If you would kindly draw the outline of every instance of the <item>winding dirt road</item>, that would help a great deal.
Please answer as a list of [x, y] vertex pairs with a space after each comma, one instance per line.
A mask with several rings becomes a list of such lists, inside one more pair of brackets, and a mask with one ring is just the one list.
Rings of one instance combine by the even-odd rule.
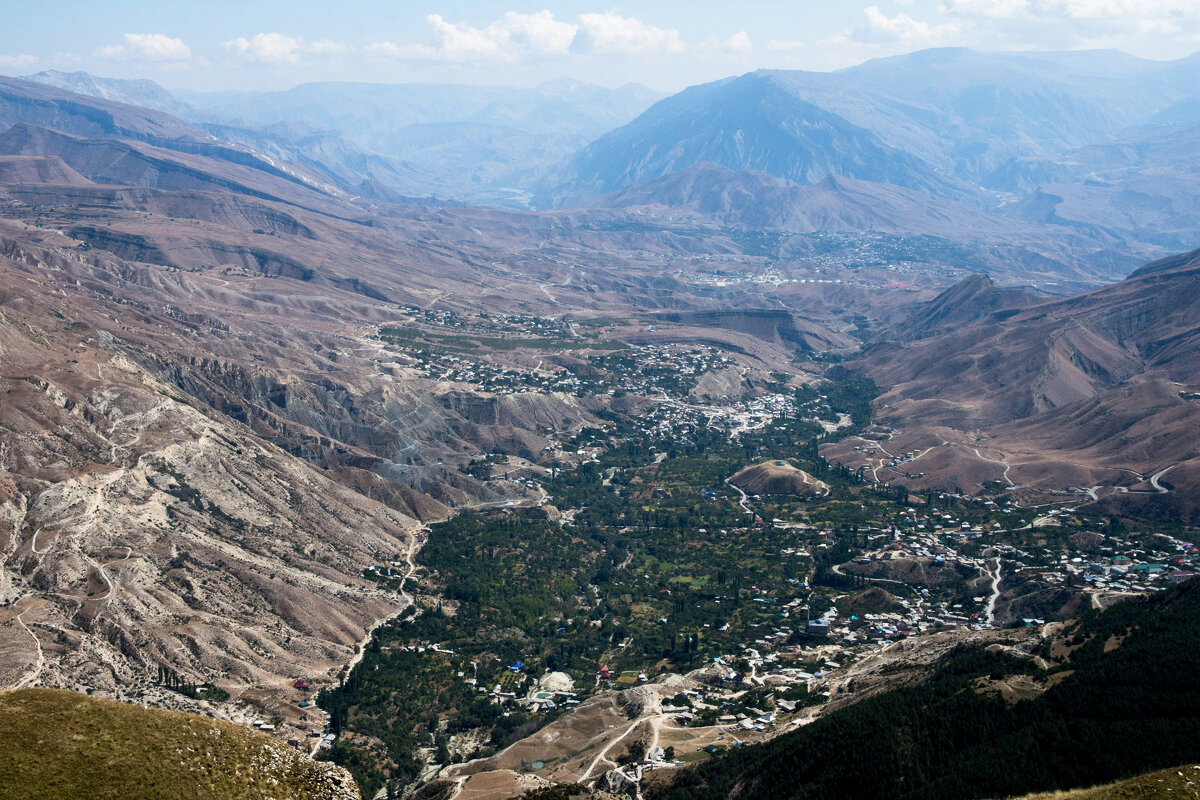
[[1000, 557], [995, 557], [995, 570], [992, 574], [993, 580], [992, 591], [985, 608], [985, 616], [986, 624], [990, 626], [993, 625], [995, 606], [1000, 594], [1000, 586], [1002, 577]]
[[[22, 618], [23, 614], [29, 609], [27, 609], [16, 616], [16, 620], [19, 626], [34, 639], [37, 655], [37, 661], [32, 670], [19, 681], [13, 685], [12, 689], [19, 689], [28, 686], [40, 675], [45, 663], [45, 659], [42, 647], [38, 638], [26, 624]], [[32, 597], [28, 595], [25, 597]]]
[[737, 491], [740, 497], [738, 504], [742, 507], [746, 514], [754, 516], [755, 512], [748, 507], [748, 497], [743, 490], [728, 479], [724, 482]]
[[625, 739], [634, 729], [647, 720], [643, 718], [638, 718], [631, 723], [620, 736], [609, 742], [594, 759], [583, 774], [578, 778], [578, 782], [581, 783], [588, 779], [593, 771], [601, 761], [605, 761], [616, 766], [616, 763], [606, 758], [611, 748], [621, 741]]
[[1177, 464], [1168, 467], [1154, 474], [1150, 479], [1151, 486], [1160, 493], [1165, 494], [1169, 493], [1170, 490], [1160, 485], [1159, 480], [1166, 474], [1177, 467]]

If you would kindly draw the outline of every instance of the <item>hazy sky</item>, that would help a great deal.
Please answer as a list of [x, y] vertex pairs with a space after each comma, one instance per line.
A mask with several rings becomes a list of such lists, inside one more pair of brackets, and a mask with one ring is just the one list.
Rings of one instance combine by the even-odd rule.
[[531, 2], [478, 0], [287, 0], [208, 0], [204, 2], [119, 0], [0, 0], [0, 74], [19, 75], [49, 69], [80, 70], [111, 77], [147, 77], [168, 87], [204, 90], [283, 88], [311, 80], [481, 83], [527, 85], [562, 76], [612, 86], [635, 81], [666, 90], [758, 68], [838, 69], [875, 57], [939, 46], [965, 46], [983, 50], [1116, 48], [1146, 58], [1173, 59], [1200, 51], [1200, 0], [881, 0], [865, 6], [846, 0], [768, 0], [743, 4], [732, 0], [666, 0], [610, 5], [569, 0]]

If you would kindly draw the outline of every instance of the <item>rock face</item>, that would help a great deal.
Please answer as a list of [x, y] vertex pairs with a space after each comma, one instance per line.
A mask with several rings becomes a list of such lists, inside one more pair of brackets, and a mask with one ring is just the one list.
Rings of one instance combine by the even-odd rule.
[[229, 686], [280, 681], [298, 673], [320, 675], [344, 661], [367, 627], [402, 603], [361, 576], [364, 568], [407, 551], [415, 520], [331, 481], [313, 466], [271, 445], [244, 426], [209, 416], [102, 338], [68, 345], [74, 325], [29, 298], [7, 298], [3, 305], [0, 339], [5, 365], [0, 391], [0, 595], [3, 605], [6, 684], [83, 685], [104, 689], [148, 683], [161, 664], [196, 682], [214, 681]]
[[820, 496], [829, 491], [828, 485], [786, 461], [769, 461], [749, 466], [741, 470], [728, 480], [747, 494], [774, 495]]
[[[868, 350], [860, 364], [883, 385], [895, 387], [883, 399], [885, 403], [902, 399], [939, 406], [951, 384], [960, 409], [954, 421], [976, 426], [1009, 422], [1087, 399], [1141, 377], [1165, 377], [1189, 386], [1200, 379], [1200, 292], [1200, 250], [1189, 254], [1138, 270], [1125, 281], [1082, 295], [982, 317], [944, 332], [941, 326], [915, 326], [916, 341], [908, 343], [885, 342]], [[945, 297], [970, 285], [960, 284], [917, 315], [917, 320], [945, 305]]]

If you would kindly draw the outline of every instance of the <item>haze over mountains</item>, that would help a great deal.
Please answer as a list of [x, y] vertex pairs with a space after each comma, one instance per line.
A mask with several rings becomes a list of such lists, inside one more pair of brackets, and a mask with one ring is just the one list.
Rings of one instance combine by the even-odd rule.
[[[205, 124], [215, 136], [290, 160], [323, 164], [351, 187], [367, 179], [402, 194], [481, 200], [486, 203], [524, 204], [532, 191], [541, 206], [593, 204], [601, 196], [707, 162], [738, 172], [756, 170], [793, 185], [813, 185], [830, 176], [909, 188], [937, 208], [939, 197], [1031, 222], [1057, 224], [1092, 238], [1095, 252], [1122, 251], [1110, 275], [1133, 266], [1135, 258], [1187, 248], [1196, 235], [1195, 149], [1200, 61], [1152, 62], [1113, 52], [1001, 54], [942, 49], [874, 61], [838, 73], [758, 72], [692, 88], [658, 102], [653, 92], [634, 86], [612, 91], [565, 81], [523, 90], [461, 86], [383, 86], [363, 84], [307, 84], [285, 92], [173, 96], [148, 82], [121, 82], [72, 73], [43, 73], [30, 79], [95, 96], [157, 108]], [[807, 231], [805, 219], [784, 219], [768, 226]]]
[[[1141, 262], [1191, 247], [1200, 233], [1196, 141], [1200, 61], [1150, 62], [1113, 52], [991, 54], [946, 48], [875, 61], [835, 73], [762, 71], [685, 90], [661, 101], [644, 87], [629, 86], [615, 91], [559, 80], [535, 88], [307, 84], [285, 92], [183, 94], [178, 99], [146, 81], [114, 81], [77, 73], [44, 73], [30, 79], [94, 96], [130, 102], [189, 118], [214, 137], [316, 173], [351, 195], [439, 197], [523, 208], [531, 199], [539, 206], [661, 206], [686, 211], [730, 227], [805, 233], [822, 229], [830, 213], [795, 212], [795, 195], [766, 201], [760, 171], [789, 187], [817, 186], [828, 177], [851, 181], [829, 185], [808, 203], [856, 209], [839, 224], [869, 230], [961, 239], [995, 228], [1003, 219], [1046, 226], [1056, 239], [1072, 241], [1070, 258], [1084, 283], [1120, 277]], [[757, 201], [729, 203], [745, 180], [758, 181]]]
[[[962, 49], [943, 49], [870, 61], [858, 67], [833, 73], [763, 71], [692, 88], [661, 102], [634, 122], [602, 138], [577, 155], [558, 179], [557, 194], [599, 195], [640, 180], [708, 160], [733, 169], [759, 169], [793, 182], [811, 183], [829, 174], [915, 186], [950, 195], [996, 188], [991, 176], [1013, 159], [1054, 156], [1112, 137], [1124, 129], [1153, 122], [1185, 126], [1196, 121], [1175, 111], [1194, 103], [1200, 63], [1195, 57], [1168, 63], [1142, 61], [1114, 52], [1039, 54], [984, 54]], [[810, 148], [820, 159], [785, 160]]]
[[546, 170], [604, 132], [629, 121], [661, 95], [633, 84], [616, 90], [565, 80], [552, 81], [531, 89], [449, 85], [393, 85], [337, 83], [305, 84], [284, 92], [183, 93], [178, 100], [153, 82], [99, 79], [84, 73], [41, 73], [28, 78], [80, 93], [169, 112], [206, 126], [216, 136], [287, 156], [289, 152], [330, 166], [345, 165], [344, 177], [353, 184], [364, 178], [376, 179], [390, 189], [417, 196], [431, 195], [519, 206], [526, 204], [527, 190]]
[[[538, 483], [628, 445], [605, 441], [614, 420], [655, 420], [669, 441], [691, 445], [706, 424], [747, 431], [811, 412], [791, 407], [770, 418], [764, 407], [849, 377], [879, 387], [871, 426], [840, 412], [816, 418], [810, 455], [829, 459], [822, 474], [756, 450], [696, 491], [707, 505], [729, 480], [742, 501], [719, 525], [741, 524], [748, 493], [833, 502], [842, 516], [810, 521], [843, 533], [863, 521], [841, 494], [852, 479], [882, 498], [901, 484], [914, 492], [988, 493], [1030, 506], [1071, 503], [1103, 515], [1133, 514], [1178, 527], [1200, 522], [1200, 57], [1159, 64], [1110, 52], [987, 54], [955, 49], [920, 52], [833, 73], [754, 72], [661, 97], [639, 85], [615, 90], [560, 81], [531, 88], [307, 84], [285, 92], [171, 95], [156, 84], [57, 72], [0, 81], [0, 678], [7, 686], [43, 683], [211, 712], [151, 680], [154, 666], [247, 691], [252, 710], [305, 734], [318, 718], [289, 694], [298, 675], [332, 687], [382, 619], [444, 608], [414, 559], [432, 524], [460, 511], [531, 516], [561, 535], [575, 517]], [[613, 485], [623, 466], [594, 474], [598, 501], [650, 508], [661, 487]], [[620, 573], [624, 539], [614, 538], [587, 568]], [[972, 576], [971, 596], [1002, 587], [998, 554], [994, 575]], [[616, 535], [669, 527], [631, 513]], [[597, 669], [622, 637], [607, 627]]]

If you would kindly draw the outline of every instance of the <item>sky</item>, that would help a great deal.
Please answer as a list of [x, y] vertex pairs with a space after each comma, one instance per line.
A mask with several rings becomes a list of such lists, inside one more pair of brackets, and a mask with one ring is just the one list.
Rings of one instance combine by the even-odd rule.
[[0, 0], [0, 74], [17, 76], [45, 70], [84, 71], [107, 77], [152, 79], [172, 90], [214, 91], [280, 89], [318, 80], [532, 85], [565, 77], [612, 87], [637, 82], [664, 91], [762, 68], [835, 70], [871, 59], [933, 47], [963, 46], [981, 50], [1066, 50], [1115, 48], [1146, 59], [1169, 60], [1200, 52], [1200, 0], [877, 0], [865, 6], [850, 0], [661, 0], [604, 6], [599, 0], [529, 2], [481, 0], [287, 0], [173, 0]]

